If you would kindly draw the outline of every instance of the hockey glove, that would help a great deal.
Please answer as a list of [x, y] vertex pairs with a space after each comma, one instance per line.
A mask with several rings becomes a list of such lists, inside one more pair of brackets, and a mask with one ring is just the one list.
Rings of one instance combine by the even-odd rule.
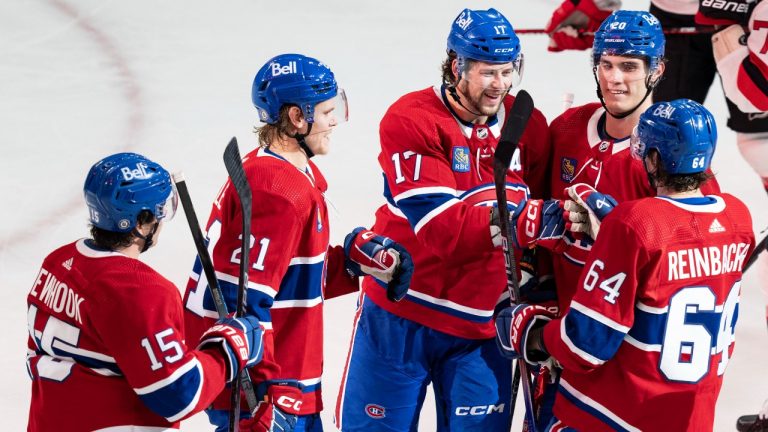
[[256, 388], [257, 397], [261, 400], [252, 418], [239, 421], [239, 431], [248, 432], [262, 432], [281, 431], [290, 432], [294, 430], [300, 413], [303, 395], [301, 390], [302, 386], [297, 380], [284, 380], [280, 381], [269, 381], [259, 384]]
[[346, 259], [346, 269], [352, 276], [359, 276], [370, 275], [382, 282], [387, 284], [387, 299], [395, 302], [399, 301], [406, 295], [414, 269], [414, 265], [410, 254], [399, 244], [388, 238], [377, 234], [362, 227], [358, 227], [345, 237], [344, 248]]
[[601, 221], [615, 208], [617, 202], [612, 196], [598, 192], [593, 187], [583, 183], [579, 183], [564, 189], [572, 201], [567, 200], [564, 205], [566, 212], [565, 217], [570, 223], [569, 230], [575, 233], [581, 232], [586, 234], [596, 240], [599, 230]]
[[621, 0], [565, 0], [555, 11], [544, 29], [550, 36], [548, 50], [554, 52], [566, 50], [584, 50], [592, 48], [594, 37], [584, 32], [594, 33], [613, 10], [621, 8]]
[[535, 365], [547, 361], [550, 356], [543, 348], [539, 332], [532, 337], [531, 332], [540, 328], [556, 316], [540, 305], [530, 305], [522, 303], [502, 310], [495, 319], [497, 346], [504, 357], [511, 359], [523, 358], [527, 363]]
[[522, 200], [511, 215], [509, 223], [514, 246], [520, 249], [531, 247], [538, 244], [548, 249], [556, 249], [557, 245], [562, 242], [562, 237], [565, 231], [565, 224], [561, 200]]
[[546, 275], [543, 277], [539, 277], [536, 252], [535, 248], [524, 249], [518, 265], [521, 274], [520, 283], [520, 290], [521, 302], [540, 305], [546, 307], [551, 313], [558, 314], [556, 286], [551, 275]]
[[737, 24], [747, 26], [752, 11], [758, 2], [754, 0], [730, 0], [726, 2], [700, 1], [698, 10], [695, 16], [695, 22], [699, 25], [726, 25]]
[[219, 320], [215, 325], [210, 328], [202, 335], [198, 346], [199, 351], [213, 346], [219, 348], [224, 355], [227, 367], [227, 382], [233, 381], [241, 370], [254, 365], [261, 361], [263, 353], [263, 330], [259, 322], [255, 317], [247, 316], [236, 318], [230, 316]]

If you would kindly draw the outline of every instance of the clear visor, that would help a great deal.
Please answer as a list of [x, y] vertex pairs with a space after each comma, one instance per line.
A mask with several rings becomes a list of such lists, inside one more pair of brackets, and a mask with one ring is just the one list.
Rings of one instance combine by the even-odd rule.
[[498, 89], [505, 93], [509, 92], [510, 89], [519, 85], [522, 79], [524, 67], [524, 55], [521, 53], [515, 61], [501, 65], [481, 62], [475, 62], [468, 70], [464, 66], [462, 74], [462, 78], [472, 84], [485, 90], [494, 89]]
[[348, 103], [345, 91], [339, 88], [336, 96], [332, 98], [319, 103], [314, 106], [314, 115], [312, 125], [309, 136], [328, 132], [339, 124], [348, 122], [349, 114]]
[[157, 204], [155, 211], [155, 215], [158, 221], [161, 220], [168, 221], [172, 220], [176, 213], [177, 208], [179, 199], [177, 190], [175, 184], [171, 183], [172, 187], [172, 191], [166, 200], [161, 203]]
[[638, 135], [638, 128], [639, 127], [635, 126], [630, 136], [630, 151], [633, 158], [638, 160], [642, 160], [645, 153], [645, 145], [640, 139]]

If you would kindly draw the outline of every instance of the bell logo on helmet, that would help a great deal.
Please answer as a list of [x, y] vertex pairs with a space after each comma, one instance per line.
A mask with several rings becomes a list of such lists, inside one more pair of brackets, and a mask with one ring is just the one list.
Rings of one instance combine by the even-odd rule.
[[653, 112], [653, 116], [659, 117], [667, 119], [670, 119], [675, 110], [675, 107], [665, 104], [661, 104], [655, 108]]
[[151, 174], [146, 171], [147, 164], [143, 162], [138, 162], [136, 165], [136, 169], [131, 169], [128, 167], [122, 167], [121, 172], [125, 181], [138, 180], [144, 180], [150, 178]]
[[650, 14], [643, 14], [642, 16], [645, 21], [648, 22], [649, 25], [653, 26], [659, 24], [658, 20], [654, 15]]
[[459, 16], [455, 22], [462, 30], [466, 30], [467, 28], [472, 22], [473, 21], [470, 15], [465, 11], [459, 15]]
[[271, 73], [273, 77], [282, 75], [293, 74], [297, 73], [297, 66], [296, 61], [291, 61], [286, 65], [281, 65], [277, 62], [273, 62], [270, 67], [271, 67]]

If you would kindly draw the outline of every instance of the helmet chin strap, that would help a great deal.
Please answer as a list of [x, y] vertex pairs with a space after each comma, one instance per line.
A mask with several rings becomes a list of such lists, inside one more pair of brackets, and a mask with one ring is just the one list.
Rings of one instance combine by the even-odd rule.
[[596, 92], [602, 106], [609, 115], [617, 119], [623, 119], [635, 112], [645, 101], [651, 94], [659, 80], [652, 82], [650, 73], [646, 79], [646, 93], [640, 102], [631, 109], [625, 112], [614, 114], [606, 106], [600, 86], [599, 80], [597, 76], [597, 67], [593, 67], [593, 76], [597, 85]]
[[151, 228], [149, 233], [145, 236], [140, 233], [136, 227], [133, 228], [132, 234], [137, 237], [144, 240], [144, 244], [139, 253], [143, 253], [149, 249], [153, 244], [153, 237], [156, 232], [159, 225], [159, 221], [156, 221]]
[[481, 117], [485, 115], [474, 111], [463, 104], [459, 95], [457, 88], [462, 78], [460, 76], [456, 83], [457, 84], [447, 86], [448, 91], [450, 95], [463, 109], [472, 114], [476, 116]]
[[314, 152], [310, 149], [306, 143], [305, 139], [310, 133], [312, 129], [313, 123], [308, 123], [308, 131], [304, 134], [296, 133], [293, 135], [287, 135], [290, 137], [296, 139], [300, 147], [305, 153], [310, 160], [314, 155], [315, 156]]

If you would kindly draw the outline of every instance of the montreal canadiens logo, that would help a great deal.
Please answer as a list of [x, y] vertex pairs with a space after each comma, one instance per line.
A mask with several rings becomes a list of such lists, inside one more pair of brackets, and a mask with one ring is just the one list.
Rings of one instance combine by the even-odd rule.
[[365, 408], [366, 414], [370, 417], [376, 419], [384, 418], [386, 415], [385, 408], [379, 405], [375, 404], [368, 404]]

